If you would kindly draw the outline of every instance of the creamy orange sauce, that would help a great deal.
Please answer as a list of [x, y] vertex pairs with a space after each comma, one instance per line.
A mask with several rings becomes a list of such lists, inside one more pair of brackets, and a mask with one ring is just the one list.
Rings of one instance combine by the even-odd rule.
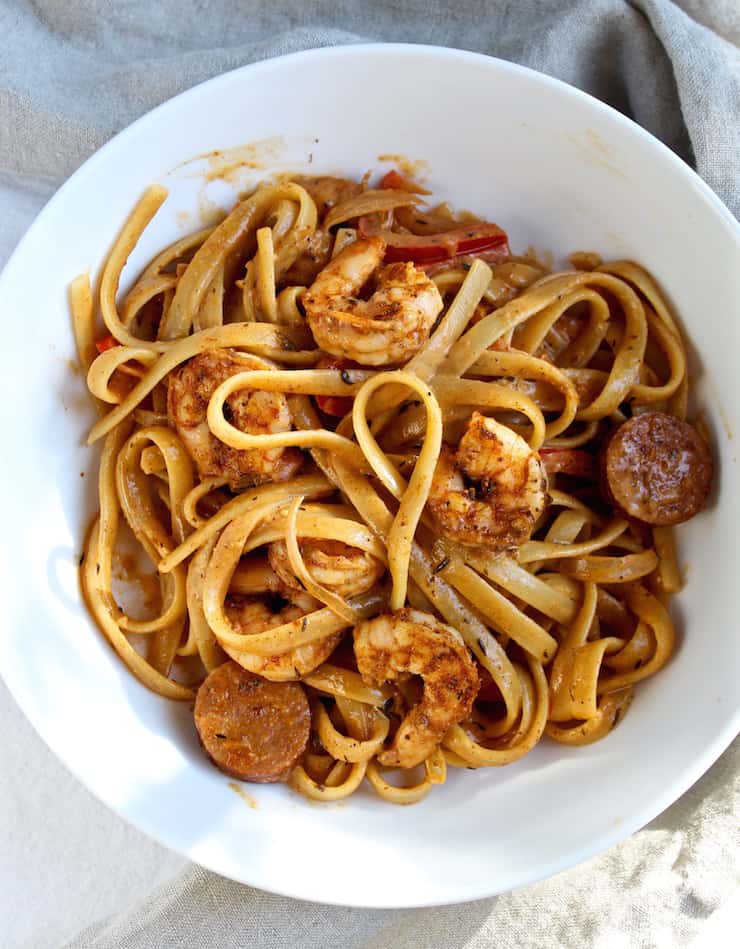
[[208, 164], [207, 180], [212, 180], [217, 177], [225, 177], [224, 172], [229, 173], [236, 168], [266, 169], [278, 156], [281, 149], [285, 147], [285, 140], [282, 135], [245, 143], [227, 148], [213, 150], [195, 155], [175, 165], [172, 171], [174, 171], [205, 160]]
[[553, 270], [555, 266], [555, 255], [550, 251], [535, 248], [533, 245], [528, 245], [520, 256], [524, 260], [530, 263], [534, 266], [539, 266], [546, 270]]
[[219, 179], [234, 183], [239, 174], [245, 169], [256, 170], [267, 170], [270, 166], [279, 156], [280, 151], [285, 147], [285, 139], [281, 136], [273, 137], [225, 149], [215, 150], [198, 157], [207, 159], [208, 169], [205, 175], [205, 181]]
[[200, 189], [198, 195], [198, 209], [197, 213], [199, 226], [204, 227], [217, 225], [225, 218], [226, 214], [221, 206], [210, 198], [206, 191], [206, 183]]
[[412, 159], [400, 154], [392, 154], [383, 154], [376, 156], [379, 162], [394, 164], [400, 172], [410, 177], [420, 181], [428, 177], [431, 172], [431, 166], [426, 160], [420, 159]]
[[113, 558], [112, 569], [112, 575], [116, 588], [115, 592], [117, 601], [119, 601], [129, 615], [136, 616], [142, 614], [148, 617], [154, 615], [160, 603], [160, 585], [157, 573], [143, 573], [138, 565], [136, 556], [131, 553], [123, 553], [116, 551]]
[[615, 175], [627, 181], [630, 179], [623, 169], [616, 163], [614, 152], [611, 146], [606, 142], [592, 129], [587, 129], [582, 133], [563, 132], [565, 138], [578, 148], [584, 158], [593, 164], [601, 166]]
[[258, 801], [248, 793], [241, 784], [231, 781], [233, 782], [228, 782], [228, 787], [236, 793], [250, 808], [254, 810], [258, 809]]

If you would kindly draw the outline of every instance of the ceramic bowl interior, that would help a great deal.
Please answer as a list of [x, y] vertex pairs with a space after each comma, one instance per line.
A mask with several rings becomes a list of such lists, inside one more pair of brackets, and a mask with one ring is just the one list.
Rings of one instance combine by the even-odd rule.
[[[738, 731], [740, 640], [737, 627], [740, 497], [735, 433], [740, 430], [739, 228], [730, 214], [689, 168], [646, 133], [611, 109], [561, 83], [505, 62], [457, 51], [415, 46], [356, 46], [312, 51], [250, 66], [216, 78], [166, 103], [131, 126], [90, 159], [53, 198], [20, 245], [0, 281], [6, 359], [0, 382], [10, 454], [0, 469], [4, 507], [0, 668], [15, 697], [47, 744], [102, 801], [163, 844], [224, 875], [275, 892], [326, 902], [373, 906], [412, 906], [467, 900], [503, 891], [564, 869], [628, 836], [672, 802], [703, 773]], [[676, 656], [660, 675], [639, 687], [632, 709], [617, 729], [600, 743], [574, 750], [544, 742], [521, 762], [499, 770], [453, 771], [445, 785], [417, 806], [397, 809], [364, 792], [337, 806], [310, 804], [283, 786], [252, 786], [250, 808], [199, 750], [189, 709], [151, 695], [127, 672], [90, 622], [79, 597], [77, 567], [83, 536], [94, 511], [97, 455], [82, 445], [93, 414], [75, 363], [65, 287], [85, 267], [96, 273], [124, 219], [148, 183], [162, 181], [171, 192], [123, 274], [125, 284], [154, 251], [234, 201], [236, 194], [266, 175], [289, 170], [352, 175], [392, 167], [398, 155], [414, 161], [436, 193], [505, 226], [515, 250], [535, 247], [559, 264], [575, 249], [640, 260], [657, 276], [689, 336], [693, 389], [714, 441], [719, 475], [709, 509], [679, 531], [688, 583], [674, 605], [681, 640]]]

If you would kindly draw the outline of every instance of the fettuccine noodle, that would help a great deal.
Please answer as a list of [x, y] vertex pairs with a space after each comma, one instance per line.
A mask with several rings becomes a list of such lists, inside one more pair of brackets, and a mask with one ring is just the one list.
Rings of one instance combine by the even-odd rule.
[[99, 511], [86, 539], [79, 570], [90, 615], [135, 677], [164, 698], [195, 703], [195, 723], [206, 752], [222, 770], [249, 781], [285, 780], [308, 799], [336, 802], [365, 786], [390, 803], [413, 804], [445, 782], [450, 769], [501, 766], [520, 759], [544, 739], [575, 746], [604, 738], [628, 710], [636, 684], [660, 671], [670, 659], [677, 639], [667, 602], [682, 585], [672, 525], [697, 513], [709, 489], [711, 458], [699, 435], [687, 424], [688, 380], [682, 334], [653, 277], [633, 261], [602, 262], [595, 254], [574, 255], [572, 269], [551, 274], [537, 259], [512, 256], [502, 229], [446, 207], [420, 209], [423, 190], [394, 171], [375, 188], [345, 179], [303, 178], [258, 187], [216, 226], [185, 236], [160, 252], [130, 284], [125, 264], [167, 197], [166, 188], [152, 185], [126, 221], [102, 270], [97, 296], [86, 273], [72, 282], [70, 299], [79, 360], [100, 416], [88, 438], [103, 445], [98, 483]]

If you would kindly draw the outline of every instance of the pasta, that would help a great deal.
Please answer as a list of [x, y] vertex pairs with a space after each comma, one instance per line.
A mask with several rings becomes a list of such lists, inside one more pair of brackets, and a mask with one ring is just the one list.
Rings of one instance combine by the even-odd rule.
[[[248, 781], [285, 781], [308, 798], [330, 802], [348, 797], [364, 783], [388, 803], [413, 804], [446, 780], [448, 769], [499, 766], [520, 759], [544, 739], [575, 746], [605, 737], [629, 707], [637, 683], [659, 672], [671, 658], [676, 637], [667, 601], [682, 586], [672, 526], [700, 511], [711, 488], [712, 462], [707, 445], [686, 419], [689, 387], [681, 332], [651, 275], [632, 261], [605, 263], [594, 253], [573, 254], [570, 270], [551, 273], [537, 259], [513, 255], [500, 227], [444, 206], [421, 208], [424, 188], [392, 171], [374, 188], [345, 178], [302, 178], [259, 186], [217, 225], [185, 237], [159, 252], [123, 295], [119, 287], [127, 259], [168, 195], [162, 186], [150, 187], [124, 225], [102, 271], [97, 299], [86, 274], [71, 283], [70, 300], [79, 359], [99, 415], [88, 440], [103, 443], [98, 480], [99, 511], [86, 538], [80, 570], [83, 594], [94, 621], [135, 677], [164, 698], [195, 703], [195, 724], [205, 751], [222, 771]], [[155, 586], [147, 604], [130, 604], [126, 587]]]

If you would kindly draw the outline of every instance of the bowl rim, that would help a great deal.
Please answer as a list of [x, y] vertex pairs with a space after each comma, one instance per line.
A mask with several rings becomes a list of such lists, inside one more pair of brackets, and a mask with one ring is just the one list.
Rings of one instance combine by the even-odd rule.
[[[314, 47], [249, 63], [218, 74], [172, 96], [148, 111], [115, 134], [80, 165], [63, 183], [43, 206], [12, 252], [0, 274], [0, 300], [7, 284], [11, 283], [25, 244], [44, 225], [47, 214], [76, 183], [79, 178], [90, 173], [129, 135], [150, 123], [156, 125], [159, 115], [177, 103], [196, 98], [214, 87], [246, 72], [251, 75], [281, 68], [285, 62], [311, 62], [317, 60], [394, 52], [408, 58], [433, 56], [452, 62], [494, 64], [503, 71], [526, 76], [539, 82], [543, 88], [588, 104], [634, 135], [677, 169], [687, 185], [693, 187], [722, 222], [740, 253], [740, 223], [707, 183], [671, 149], [636, 122], [606, 103], [568, 83], [531, 68], [497, 57], [452, 47], [425, 44], [368, 42]], [[664, 791], [622, 820], [617, 827], [607, 829], [586, 846], [539, 864], [535, 871], [523, 873], [505, 890], [484, 885], [446, 899], [347, 902], [331, 900], [320, 894], [273, 886], [267, 887], [249, 873], [229, 871], [229, 878], [267, 892], [321, 904], [370, 908], [418, 908], [469, 902], [518, 889], [572, 868], [620, 843], [641, 829], [684, 795], [708, 770], [729, 746], [740, 731], [740, 704], [711, 741], [685, 764]], [[0, 667], [0, 674], [14, 700], [39, 736], [52, 753], [86, 790], [123, 820], [168, 850], [221, 876], [226, 875], [214, 862], [200, 856], [196, 859], [161, 833], [155, 820], [130, 816], [90, 787], [85, 779], [48, 738], [44, 723], [30, 703], [25, 702]]]

